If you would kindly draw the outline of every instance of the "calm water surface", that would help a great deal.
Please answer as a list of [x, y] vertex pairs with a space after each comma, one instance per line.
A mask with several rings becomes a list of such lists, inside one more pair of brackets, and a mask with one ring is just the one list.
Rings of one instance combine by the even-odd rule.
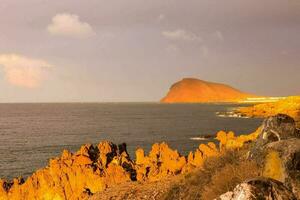
[[134, 158], [134, 152], [137, 147], [143, 147], [147, 152], [153, 143], [161, 141], [166, 141], [171, 147], [179, 150], [182, 154], [186, 154], [197, 147], [201, 141], [190, 140], [190, 138], [208, 134], [214, 134], [219, 130], [232, 130], [238, 133], [249, 133], [255, 130], [261, 122], [261, 119], [221, 118], [216, 116], [215, 113], [221, 111], [226, 111], [240, 105], [184, 104], [177, 104], [173, 105], [165, 104], [143, 103], [68, 103], [66, 104], [0, 104], [0, 178], [10, 178], [18, 176], [27, 176], [37, 169], [46, 166], [50, 157], [51, 158], [59, 155], [64, 148], [74, 152], [82, 145], [86, 143], [91, 143], [95, 144], [102, 140], [109, 140], [115, 143], [127, 142], [129, 154]]

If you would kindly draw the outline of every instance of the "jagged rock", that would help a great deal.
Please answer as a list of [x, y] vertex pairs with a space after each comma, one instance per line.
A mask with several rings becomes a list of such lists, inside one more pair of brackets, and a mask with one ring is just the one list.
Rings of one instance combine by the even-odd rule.
[[176, 150], [172, 150], [166, 143], [157, 144], [157, 143], [152, 146], [151, 152], [150, 150], [149, 156], [145, 156], [143, 150], [139, 149], [136, 151], [137, 177], [138, 180], [150, 179], [151, 180], [157, 180], [168, 175], [172, 175], [180, 173], [183, 168], [186, 164], [186, 161], [185, 157], [180, 155]]
[[227, 133], [223, 131], [219, 131], [217, 134], [216, 138], [219, 142], [219, 148], [221, 151], [230, 150], [240, 149], [241, 148], [246, 144], [250, 142], [252, 142], [256, 140], [260, 133], [261, 128], [258, 128], [256, 132], [246, 135], [235, 136], [235, 133], [231, 131]]
[[[10, 199], [14, 200], [25, 199], [23, 200], [51, 199], [62, 200], [85, 199], [95, 193], [102, 191], [107, 187], [122, 183], [129, 181], [143, 181], [148, 180], [152, 181], [159, 180], [164, 177], [192, 171], [196, 166], [201, 168], [206, 158], [222, 155], [220, 150], [215, 143], [210, 142], [207, 144], [200, 144], [196, 151], [190, 153], [188, 157], [181, 156], [177, 151], [170, 148], [166, 143], [154, 144], [148, 155], [145, 154], [143, 149], [137, 149], [135, 163], [131, 160], [126, 150], [126, 144], [116, 145], [108, 141], [104, 141], [95, 146], [90, 144], [84, 145], [75, 153], [64, 150], [60, 158], [50, 159], [48, 167], [38, 170], [25, 181], [22, 179], [15, 179], [11, 182], [0, 179], [0, 200], [6, 200]], [[227, 133], [220, 133], [218, 138], [221, 142], [220, 147], [234, 148], [254, 139], [255, 135], [235, 137], [233, 132]]]
[[85, 199], [90, 195], [103, 190], [108, 186], [128, 181], [131, 181], [132, 175], [130, 169], [133, 165], [126, 151], [126, 145], [120, 145], [119, 147], [109, 142], [105, 141], [96, 146], [88, 144], [81, 147], [79, 151], [73, 154], [66, 150], [64, 150], [60, 158], [51, 159], [48, 167], [37, 171], [30, 177], [25, 182], [21, 179], [15, 179], [11, 182], [0, 180], [0, 199], [3, 200], [35, 200], [42, 199], [49, 200], [53, 199], [57, 200], [74, 199]]
[[297, 199], [293, 193], [286, 187], [280, 182], [272, 179], [266, 178], [257, 178], [255, 179], [249, 180], [244, 182], [244, 183], [237, 185], [234, 190], [226, 193], [220, 196], [217, 200], [258, 200], [256, 199], [265, 200], [297, 200]]

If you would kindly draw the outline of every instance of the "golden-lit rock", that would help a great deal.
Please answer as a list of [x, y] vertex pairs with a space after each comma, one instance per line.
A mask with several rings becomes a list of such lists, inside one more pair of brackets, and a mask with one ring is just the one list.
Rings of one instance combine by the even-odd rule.
[[54, 158], [49, 161], [48, 167], [38, 170], [25, 181], [21, 178], [15, 179], [11, 182], [0, 179], [0, 200], [37, 200], [41, 199], [50, 200], [69, 200], [86, 199], [93, 194], [102, 191], [107, 187], [130, 181], [152, 181], [159, 180], [165, 177], [190, 172], [194, 169], [202, 167], [205, 159], [221, 155], [223, 149], [240, 147], [247, 141], [254, 140], [256, 135], [242, 136], [236, 137], [233, 132], [219, 132], [216, 137], [220, 142], [220, 148], [214, 143], [210, 142], [207, 144], [200, 144], [197, 149], [186, 157], [180, 155], [177, 151], [172, 149], [165, 143], [157, 143], [153, 145], [148, 155], [145, 155], [144, 150], [140, 148], [136, 150], [136, 161], [132, 162], [126, 150], [126, 144], [116, 145], [107, 141], [100, 142], [96, 147], [90, 144], [84, 145], [75, 153], [64, 150], [60, 158]]
[[160, 102], [167, 103], [190, 103], [213, 102], [236, 102], [244, 100], [250, 97], [254, 97], [254, 95], [247, 94], [240, 91], [227, 85], [218, 83], [209, 82], [193, 78], [184, 78], [184, 79], [172, 85], [168, 93]]
[[93, 163], [93, 161], [88, 157], [83, 155], [79, 155], [75, 157], [74, 160], [74, 164], [77, 165], [89, 165]]
[[[106, 187], [131, 180], [131, 173], [129, 170], [132, 163], [122, 145], [119, 146], [120, 148], [113, 144], [108, 142], [103, 142], [96, 146], [88, 144], [83, 146], [74, 155], [65, 149], [60, 158], [51, 159], [48, 167], [38, 170], [24, 182], [22, 179], [14, 179], [13, 182], [9, 182], [2, 180], [0, 182], [2, 186], [0, 189], [0, 199], [21, 200], [38, 200], [42, 199], [49, 200], [84, 199], [94, 193], [104, 190]], [[107, 157], [104, 159], [104, 154]]]
[[136, 159], [137, 179], [140, 180], [148, 179], [151, 180], [157, 180], [163, 177], [180, 173], [183, 168], [186, 164], [186, 160], [185, 157], [180, 155], [176, 150], [172, 150], [166, 143], [157, 143], [152, 146], [151, 152], [150, 150], [148, 157], [144, 155], [144, 151], [141, 149], [137, 149], [136, 154]]
[[217, 149], [215, 144], [211, 142], [210, 141], [207, 145], [203, 144], [200, 144], [199, 149], [201, 151], [204, 158], [216, 156], [220, 155], [219, 154], [219, 150]]
[[223, 131], [219, 131], [217, 134], [216, 138], [219, 142], [219, 147], [221, 151], [228, 150], [240, 149], [241, 148], [247, 143], [255, 141], [261, 132], [261, 128], [258, 128], [256, 132], [246, 135], [235, 136], [234, 132], [231, 131], [227, 133]]
[[298, 124], [299, 126], [300, 120], [300, 96], [292, 96], [277, 102], [269, 103], [258, 104], [250, 107], [246, 107], [240, 108], [237, 112], [241, 113], [246, 116], [251, 117], [267, 117], [274, 116], [278, 114], [284, 114], [289, 115], [289, 116], [294, 118]]

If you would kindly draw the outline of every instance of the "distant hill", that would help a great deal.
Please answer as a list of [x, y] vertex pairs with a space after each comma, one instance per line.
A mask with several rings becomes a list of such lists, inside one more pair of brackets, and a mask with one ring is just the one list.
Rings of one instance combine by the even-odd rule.
[[180, 81], [172, 85], [168, 93], [160, 102], [167, 103], [198, 103], [221, 102], [236, 102], [245, 100], [251, 97], [255, 97], [255, 95], [248, 94], [241, 91], [230, 86], [223, 84], [210, 82], [197, 79], [193, 78], [185, 78]]

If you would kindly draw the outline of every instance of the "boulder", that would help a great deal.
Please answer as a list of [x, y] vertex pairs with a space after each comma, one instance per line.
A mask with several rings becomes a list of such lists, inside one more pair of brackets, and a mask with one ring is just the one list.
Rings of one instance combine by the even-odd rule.
[[297, 199], [293, 193], [282, 183], [273, 179], [267, 178], [256, 178], [244, 182], [236, 186], [234, 190], [226, 193], [220, 196], [217, 200], [258, 200], [256, 199], [263, 200], [297, 200]]
[[254, 159], [257, 163], [261, 165], [263, 169], [262, 176], [265, 177], [274, 179], [281, 182], [295, 194], [299, 199], [300, 197], [300, 142], [299, 131], [296, 127], [295, 120], [287, 115], [282, 114], [278, 114], [278, 115], [271, 117], [266, 118], [263, 123], [261, 131], [258, 138], [250, 149], [249, 156], [250, 159]]
[[279, 114], [274, 116], [266, 118], [263, 123], [262, 132], [259, 139], [265, 140], [267, 142], [271, 142], [286, 139], [297, 137], [300, 138], [297, 130], [295, 120], [291, 117], [287, 115], [283, 114]]
[[263, 166], [264, 164], [263, 176], [275, 179], [282, 182], [293, 191], [296, 196], [300, 199], [300, 139], [296, 138], [291, 138], [291, 139], [274, 142], [267, 144], [264, 148], [264, 159]]
[[250, 157], [260, 157], [262, 154], [265, 145], [272, 142], [283, 140], [291, 138], [300, 138], [299, 131], [296, 127], [296, 123], [295, 123], [294, 119], [287, 115], [283, 114], [279, 114], [274, 116], [266, 118], [263, 123], [261, 129], [261, 131], [257, 139], [252, 147], [250, 151]]

